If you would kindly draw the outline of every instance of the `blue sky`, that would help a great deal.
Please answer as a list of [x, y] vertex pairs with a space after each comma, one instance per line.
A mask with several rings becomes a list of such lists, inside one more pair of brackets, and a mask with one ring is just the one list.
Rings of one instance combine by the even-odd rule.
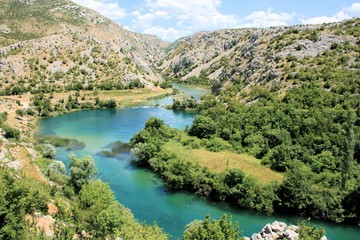
[[319, 23], [340, 21], [354, 17], [360, 17], [360, 1], [348, 0], [255, 0], [250, 1], [238, 0], [72, 0], [79, 4], [95, 10], [125, 27], [133, 31], [144, 33], [153, 34], [167, 41], [173, 41], [181, 37], [186, 36], [199, 31], [206, 31], [227, 28], [262, 27], [266, 27], [283, 25], [306, 24], [315, 24]]

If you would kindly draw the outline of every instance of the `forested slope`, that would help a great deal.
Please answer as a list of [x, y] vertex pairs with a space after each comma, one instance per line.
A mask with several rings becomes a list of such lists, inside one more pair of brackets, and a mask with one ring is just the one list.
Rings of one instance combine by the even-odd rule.
[[[359, 18], [343, 22], [318, 26], [299, 26], [266, 30], [229, 30], [224, 32], [248, 32], [245, 45], [239, 41], [234, 45], [233, 53], [220, 59], [217, 63], [223, 63], [219, 76], [213, 81], [213, 95], [204, 97], [201, 103], [189, 105], [187, 99], [184, 105], [201, 112], [193, 124], [186, 132], [188, 136], [170, 134], [166, 128], [150, 127], [154, 123], [149, 121], [145, 129], [133, 138], [133, 145], [140, 160], [144, 160], [145, 164], [161, 174], [171, 187], [190, 190], [217, 200], [230, 202], [241, 207], [271, 212], [290, 212], [338, 222], [360, 222], [360, 209], [358, 204], [360, 197], [360, 71], [359, 67], [360, 51]], [[169, 154], [163, 146], [162, 141], [166, 142], [169, 137], [189, 148], [206, 148], [213, 151], [230, 151], [250, 154], [266, 165], [277, 171], [285, 173], [285, 180], [279, 184], [262, 186], [249, 176], [244, 176], [241, 171], [229, 170], [220, 175], [211, 173], [207, 169], [190, 171], [200, 167], [180, 160], [175, 155]], [[188, 74], [201, 65], [184, 64], [175, 57], [166, 59], [164, 63], [171, 67], [164, 72], [181, 81], [207, 82], [210, 77], [204, 69], [200, 78], [187, 78]], [[170, 51], [174, 57], [182, 49], [183, 60], [192, 54], [195, 59], [202, 59], [196, 53], [200, 48], [195, 44], [203, 44], [202, 40], [214, 38], [222, 31], [207, 34], [201, 33], [188, 38], [190, 43], [182, 39]], [[200, 36], [200, 40], [192, 44], [191, 40]], [[208, 49], [215, 48], [208, 40]], [[177, 101], [175, 106], [176, 110], [182, 104]], [[149, 135], [162, 137], [145, 137]]]

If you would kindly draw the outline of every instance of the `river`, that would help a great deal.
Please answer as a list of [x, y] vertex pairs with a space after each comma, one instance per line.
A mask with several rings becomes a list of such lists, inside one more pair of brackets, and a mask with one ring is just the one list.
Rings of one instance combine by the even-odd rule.
[[[220, 218], [223, 213], [231, 215], [234, 221], [238, 221], [244, 235], [249, 236], [253, 233], [260, 231], [263, 226], [276, 220], [294, 224], [298, 222], [299, 218], [292, 216], [269, 216], [244, 210], [234, 209], [225, 205], [213, 203], [197, 197], [193, 194], [181, 192], [166, 192], [162, 180], [150, 171], [134, 167], [131, 163], [129, 152], [110, 158], [105, 158], [97, 153], [107, 148], [109, 144], [118, 141], [128, 142], [132, 136], [143, 128], [146, 121], [150, 116], [159, 117], [172, 127], [183, 129], [191, 124], [196, 114], [177, 112], [160, 107], [145, 107], [125, 108], [106, 110], [80, 111], [52, 118], [42, 119], [39, 124], [39, 132], [44, 135], [55, 135], [60, 137], [73, 138], [83, 141], [86, 145], [84, 149], [72, 151], [79, 157], [90, 155], [94, 158], [98, 171], [99, 177], [104, 181], [109, 183], [117, 198], [121, 203], [131, 210], [137, 219], [150, 223], [155, 222], [175, 239], [181, 238], [185, 225], [196, 219], [203, 219], [207, 213], [213, 218]], [[312, 222], [325, 228], [329, 239], [360, 239], [360, 227], [328, 223], [317, 221]], [[57, 148], [56, 159], [63, 161], [67, 166], [69, 152], [64, 148]], [[171, 104], [172, 99], [165, 98], [148, 104]], [[190, 89], [197, 98], [204, 93], [202, 89], [198, 92]], [[176, 86], [186, 91], [186, 87]]]

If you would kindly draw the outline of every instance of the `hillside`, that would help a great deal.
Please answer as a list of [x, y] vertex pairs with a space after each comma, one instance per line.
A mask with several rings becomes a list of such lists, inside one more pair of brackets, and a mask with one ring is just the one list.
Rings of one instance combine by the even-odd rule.
[[[159, 120], [149, 120], [142, 131], [133, 137], [132, 144], [140, 163], [157, 172], [171, 189], [192, 191], [216, 201], [228, 202], [236, 206], [271, 213], [290, 213], [337, 222], [360, 224], [360, 214], [358, 204], [360, 189], [360, 63], [360, 18], [337, 23], [318, 25], [283, 27], [275, 27], [268, 29], [235, 29], [196, 34], [179, 40], [169, 47], [167, 55], [158, 65], [167, 78], [176, 81], [212, 85], [213, 95], [204, 96], [201, 102], [195, 103], [188, 99], [174, 102], [173, 109], [190, 109], [199, 113], [190, 128], [179, 136], [170, 134], [166, 127], [151, 127], [151, 123]], [[228, 169], [231, 165], [230, 157], [222, 160], [223, 169], [227, 170], [216, 176], [217, 165], [221, 161], [219, 157], [214, 157], [214, 165], [206, 151], [245, 154], [255, 157], [257, 162], [285, 175], [283, 182], [262, 187], [258, 178], [254, 181], [254, 171], [246, 176], [247, 167]], [[181, 151], [172, 150], [173, 146], [208, 155], [205, 160], [198, 158], [182, 157]]]
[[[133, 106], [151, 98], [158, 98], [171, 93], [172, 89], [151, 88], [164, 79], [176, 81], [211, 85], [214, 95], [208, 95], [198, 102], [193, 99], [175, 101], [182, 110], [190, 109], [199, 113], [191, 126], [184, 131], [172, 129], [159, 119], [150, 118], [143, 129], [131, 139], [132, 155], [139, 166], [147, 167], [162, 177], [167, 189], [189, 191], [217, 202], [226, 202], [234, 206], [272, 214], [277, 213], [293, 214], [336, 222], [360, 224], [360, 75], [360, 18], [331, 24], [285, 27], [274, 27], [267, 29], [232, 29], [197, 33], [168, 45], [156, 37], [131, 32], [93, 11], [66, 0], [0, 0], [0, 185], [4, 190], [0, 192], [0, 239], [46, 239], [46, 234], [55, 238], [134, 239], [166, 239], [170, 237], [156, 225], [145, 225], [136, 220], [130, 211], [116, 201], [115, 196], [107, 184], [95, 179], [95, 164], [90, 157], [69, 156], [71, 163], [69, 176], [63, 163], [54, 160], [55, 150], [52, 145], [65, 147], [82, 146], [77, 139], [55, 138], [43, 142], [35, 140], [38, 117], [52, 116], [82, 109], [96, 109]], [[186, 227], [185, 236], [204, 226], [214, 234], [223, 225], [223, 231], [239, 237], [238, 227], [224, 216], [219, 222], [211, 221], [214, 231], [210, 227], [210, 216], [203, 221], [196, 221]], [[52, 231], [38, 233], [40, 219], [55, 222]], [[146, 89], [132, 89], [146, 85]]]
[[143, 84], [152, 86], [152, 82], [161, 80], [161, 76], [153, 71], [153, 63], [163, 55], [163, 48], [168, 45], [156, 37], [131, 32], [118, 25], [97, 13], [67, 0], [1, 0], [0, 19], [0, 71], [1, 87], [3, 95], [19, 94], [30, 91], [34, 93], [43, 92], [87, 89], [91, 90], [95, 87], [102, 89], [120, 89], [126, 87], [133, 80], [141, 80], [133, 82], [135, 87]]
[[338, 23], [318, 25], [302, 25], [287, 27], [272, 27], [268, 29], [230, 29], [211, 32], [201, 32], [185, 38], [180, 39], [167, 48], [167, 54], [158, 64], [159, 68], [167, 76], [177, 79], [178, 81], [212, 83], [216, 80], [221, 83], [216, 87], [240, 84], [240, 89], [250, 89], [256, 85], [264, 86], [270, 90], [283, 92], [297, 84], [297, 73], [317, 65], [322, 65], [318, 62], [331, 56], [331, 61], [335, 64], [339, 63], [339, 67], [354, 70], [359, 69], [359, 41], [360, 33], [359, 29], [360, 19], [358, 18]]

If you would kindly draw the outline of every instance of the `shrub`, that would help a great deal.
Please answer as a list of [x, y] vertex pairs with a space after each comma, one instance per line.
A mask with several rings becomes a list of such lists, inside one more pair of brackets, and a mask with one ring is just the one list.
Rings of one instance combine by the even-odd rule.
[[50, 144], [44, 144], [40, 146], [40, 149], [41, 153], [45, 159], [46, 158], [53, 159], [55, 156], [56, 155], [56, 151], [54, 147]]
[[66, 174], [66, 168], [63, 162], [54, 160], [55, 161], [52, 161], [48, 167], [48, 168], [46, 172], [49, 177], [52, 174]]
[[7, 124], [4, 124], [3, 123], [2, 128], [5, 133], [5, 138], [10, 139], [19, 140], [20, 138], [20, 131], [17, 129]]

